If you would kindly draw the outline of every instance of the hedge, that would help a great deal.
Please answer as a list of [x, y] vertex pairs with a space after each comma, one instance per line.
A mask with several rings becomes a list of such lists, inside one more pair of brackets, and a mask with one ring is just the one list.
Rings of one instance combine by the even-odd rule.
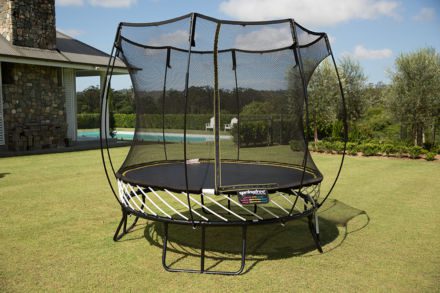
[[[290, 143], [293, 138], [302, 137], [298, 135], [298, 129], [292, 126], [293, 120], [272, 119], [271, 116], [266, 115], [262, 116], [241, 116], [240, 129], [240, 142], [241, 146], [261, 146], [277, 144], [281, 144], [285, 145]], [[231, 133], [233, 136], [235, 144], [238, 142], [238, 129], [237, 125], [232, 129]]]
[[77, 114], [77, 124], [79, 129], [84, 129], [99, 128], [100, 126], [100, 114], [98, 113], [79, 113], [81, 114]]
[[[212, 114], [187, 114], [187, 129], [196, 130], [205, 130], [205, 124], [210, 122]], [[100, 113], [81, 113], [77, 115], [78, 127], [82, 129], [95, 128], [99, 128], [100, 124], [99, 117], [100, 119]], [[136, 122], [136, 114], [114, 114], [113, 116], [115, 120], [115, 127], [120, 128], [135, 128]], [[165, 114], [165, 127], [169, 129], [183, 129], [184, 121], [184, 114]], [[162, 128], [162, 114], [145, 114], [139, 116], [139, 119], [143, 119], [143, 125], [145, 125], [149, 128]], [[236, 116], [232, 114], [221, 114], [221, 129], [224, 130], [224, 124], [229, 124], [232, 118]]]
[[[385, 144], [370, 142], [359, 144], [352, 142], [347, 142], [346, 153], [349, 155], [357, 155], [359, 151], [364, 156], [372, 156], [383, 155], [388, 156], [392, 155], [400, 157], [404, 157], [406, 156], [415, 159], [419, 158], [421, 155], [425, 155], [425, 160], [430, 161], [435, 160], [436, 152], [431, 152], [418, 146], [413, 146], [409, 147], [402, 145], [395, 145], [389, 143]], [[309, 149], [313, 151], [319, 152], [334, 153], [342, 153], [343, 147], [343, 142], [339, 141], [331, 141], [323, 140], [316, 143], [311, 142], [309, 145]]]

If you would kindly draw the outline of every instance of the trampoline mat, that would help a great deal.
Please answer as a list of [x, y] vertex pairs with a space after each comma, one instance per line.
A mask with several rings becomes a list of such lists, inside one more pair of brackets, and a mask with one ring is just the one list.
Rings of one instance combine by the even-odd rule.
[[[271, 187], [265, 189], [275, 189], [298, 188], [301, 184], [301, 179], [303, 171], [302, 167], [298, 166], [263, 163], [258, 163], [222, 162], [221, 169], [221, 188], [227, 188], [234, 189], [234, 186], [250, 186], [248, 187], [266, 185]], [[129, 183], [149, 187], [164, 188], [176, 191], [186, 191], [184, 164], [183, 162], [165, 162], [163, 163], [153, 164], [142, 166], [127, 170], [117, 176], [122, 180]], [[196, 164], [187, 164], [188, 176], [188, 191], [194, 193], [199, 193], [204, 189], [214, 189], [215, 183], [214, 162], [203, 162]], [[320, 183], [323, 179], [319, 171], [308, 170], [304, 175], [303, 186], [306, 186]], [[235, 189], [243, 189], [239, 187]]]

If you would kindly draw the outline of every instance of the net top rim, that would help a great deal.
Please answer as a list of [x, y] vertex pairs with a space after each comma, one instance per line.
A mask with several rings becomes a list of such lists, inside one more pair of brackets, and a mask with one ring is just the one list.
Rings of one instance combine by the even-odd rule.
[[291, 23], [295, 26], [299, 27], [308, 33], [316, 35], [325, 35], [325, 32], [319, 32], [313, 31], [308, 29], [296, 22], [293, 18], [289, 18], [272, 20], [250, 21], [225, 20], [216, 18], [199, 13], [193, 12], [177, 17], [161, 21], [151, 22], [120, 22], [119, 25], [120, 28], [124, 26], [129, 27], [139, 27], [158, 26], [167, 24], [179, 21], [187, 18], [198, 17], [210, 21], [223, 24], [236, 25], [243, 25], [241, 26], [250, 25], [265, 25], [285, 23]]

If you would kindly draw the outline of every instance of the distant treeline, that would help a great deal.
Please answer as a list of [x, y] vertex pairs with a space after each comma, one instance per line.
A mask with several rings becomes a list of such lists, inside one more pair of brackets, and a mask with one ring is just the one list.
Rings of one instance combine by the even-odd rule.
[[[377, 83], [368, 83], [360, 63], [349, 57], [344, 57], [337, 63], [344, 92], [349, 132], [349, 140], [353, 142], [394, 143], [423, 146], [428, 149], [440, 143], [440, 54], [431, 48], [425, 48], [411, 53], [403, 54], [396, 58], [394, 71], [389, 72], [391, 84]], [[220, 89], [220, 107], [222, 114], [235, 116], [244, 115], [282, 116], [305, 121], [307, 117], [300, 117], [304, 106], [297, 82], [298, 78], [292, 70], [286, 73], [288, 88], [284, 90], [259, 90], [247, 88], [230, 89]], [[324, 139], [341, 140], [343, 132], [343, 114], [338, 82], [333, 65], [329, 62], [323, 61], [315, 71], [308, 85], [308, 114], [310, 128], [306, 130], [311, 141], [317, 142]], [[185, 100], [183, 91], [168, 89], [164, 99], [161, 91], [141, 92], [136, 93], [138, 99], [135, 105], [132, 89], [110, 90], [110, 109], [111, 113], [128, 114], [138, 113], [149, 114], [161, 114], [164, 108], [166, 114], [183, 114], [185, 110]], [[191, 115], [207, 115], [199, 121], [197, 128], [203, 128], [203, 121], [213, 113], [213, 87], [189, 87], [187, 113]], [[99, 113], [99, 87], [90, 87], [81, 92], [77, 93], [79, 113]], [[127, 126], [131, 116], [117, 119]]]

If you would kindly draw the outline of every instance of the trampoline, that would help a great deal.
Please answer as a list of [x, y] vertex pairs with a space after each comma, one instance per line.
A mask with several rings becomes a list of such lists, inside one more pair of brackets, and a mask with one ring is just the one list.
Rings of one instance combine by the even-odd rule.
[[[107, 70], [101, 102], [101, 151], [104, 168], [111, 189], [122, 210], [122, 217], [113, 238], [118, 241], [135, 226], [139, 218], [162, 222], [164, 226], [162, 264], [167, 271], [233, 275], [241, 273], [245, 267], [248, 225], [281, 224], [305, 217], [317, 248], [322, 253], [319, 235], [318, 209], [329, 196], [338, 178], [343, 164], [345, 149], [334, 181], [326, 194], [321, 196], [321, 183], [325, 178], [315, 164], [308, 150], [310, 131], [308, 92], [307, 88], [315, 70], [324, 59], [328, 58], [335, 69], [340, 106], [339, 120], [343, 122], [343, 142], [347, 141], [347, 128], [344, 97], [334, 57], [326, 33], [311, 32], [291, 19], [256, 22], [244, 22], [221, 20], [195, 13], [169, 20], [151, 23], [119, 23]], [[109, 150], [107, 129], [109, 118], [109, 90], [114, 65], [117, 57], [126, 64], [133, 86], [136, 115], [136, 125], [130, 149], [122, 165], [116, 170]], [[205, 268], [205, 230], [210, 226], [236, 226], [242, 228], [241, 251], [241, 266], [235, 271], [217, 271]], [[168, 224], [190, 225], [201, 230], [200, 268], [179, 268], [167, 264]], [[156, 133], [157, 141], [145, 140], [145, 133]], [[194, 140], [190, 137], [203, 137], [203, 140]]]
[[[303, 169], [297, 166], [291, 166], [286, 164], [262, 163], [236, 161], [224, 162], [221, 172], [221, 176], [223, 185], [222, 192], [230, 191], [234, 192], [239, 189], [245, 189], [249, 186], [254, 186], [265, 187], [269, 190], [294, 189], [301, 187], [301, 178], [302, 180], [302, 186], [308, 186], [314, 184], [319, 184], [322, 180], [322, 175], [316, 170], [306, 170], [304, 177], [302, 179]], [[121, 181], [136, 185], [161, 189], [165, 188], [175, 191], [179, 191], [186, 190], [185, 176], [179, 176], [184, 173], [185, 165], [183, 162], [168, 162], [158, 162], [129, 169], [116, 174]], [[215, 186], [214, 177], [215, 164], [208, 161], [195, 164], [191, 164], [187, 166], [188, 188], [188, 192], [201, 194], [204, 190], [214, 190]]]

